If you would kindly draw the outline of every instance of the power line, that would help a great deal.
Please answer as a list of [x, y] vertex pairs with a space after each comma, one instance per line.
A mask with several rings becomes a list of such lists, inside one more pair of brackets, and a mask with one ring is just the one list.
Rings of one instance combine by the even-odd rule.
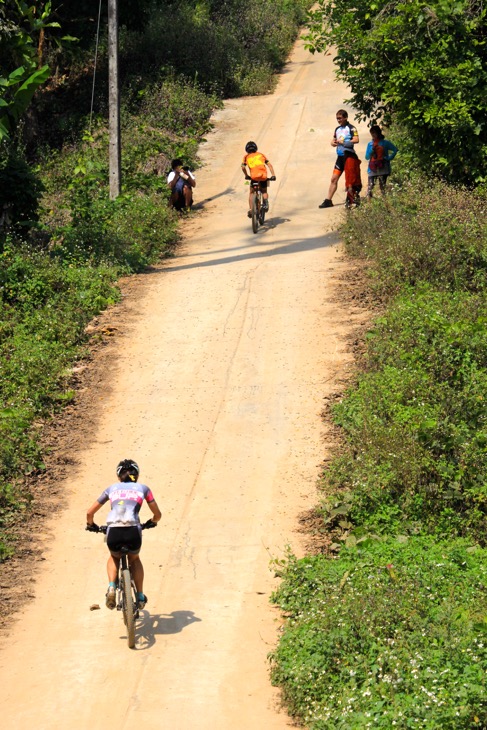
[[92, 119], [93, 115], [95, 86], [96, 76], [97, 62], [99, 42], [100, 28], [101, 12], [102, 0], [100, 0], [99, 5], [98, 19], [95, 50], [94, 68], [92, 89], [91, 104], [89, 124], [89, 131], [91, 135]]

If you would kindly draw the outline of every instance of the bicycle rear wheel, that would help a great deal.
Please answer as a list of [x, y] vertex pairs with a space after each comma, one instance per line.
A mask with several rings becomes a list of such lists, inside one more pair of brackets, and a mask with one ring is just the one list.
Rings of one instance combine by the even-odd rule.
[[258, 230], [259, 226], [259, 211], [260, 213], [259, 198], [258, 200], [259, 195], [257, 191], [253, 194], [252, 207], [252, 229], [254, 234], [256, 234]]
[[129, 648], [133, 648], [135, 645], [135, 609], [130, 570], [127, 568], [122, 571], [122, 608], [124, 621], [127, 631], [127, 639]]

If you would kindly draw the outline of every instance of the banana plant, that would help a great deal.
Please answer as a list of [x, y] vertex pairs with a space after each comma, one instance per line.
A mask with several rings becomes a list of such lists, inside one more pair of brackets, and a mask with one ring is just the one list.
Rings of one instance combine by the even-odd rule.
[[[50, 20], [51, 10], [51, 2], [29, 4], [21, 0], [15, 0], [15, 21], [10, 27], [10, 39], [4, 52], [4, 62], [0, 68], [0, 141], [11, 137], [21, 117], [29, 105], [36, 90], [48, 80], [50, 74], [48, 65], [41, 64], [44, 33], [46, 28], [60, 28], [59, 23]], [[5, 60], [10, 57], [16, 59], [22, 63], [11, 72], [5, 69]], [[5, 4], [4, 0], [0, 0], [0, 7]], [[5, 12], [0, 13], [5, 17]]]
[[23, 66], [19, 67], [6, 78], [0, 77], [0, 119], [0, 141], [9, 138], [15, 129], [20, 118], [27, 108], [37, 88], [44, 83], [49, 77], [50, 72], [48, 65], [42, 67], [29, 74], [28, 70]]

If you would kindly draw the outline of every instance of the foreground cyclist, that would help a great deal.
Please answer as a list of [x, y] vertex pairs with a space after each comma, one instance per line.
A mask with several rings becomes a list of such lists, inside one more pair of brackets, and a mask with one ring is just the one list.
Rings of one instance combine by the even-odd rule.
[[107, 544], [110, 554], [107, 564], [109, 584], [106, 596], [106, 605], [110, 610], [116, 607], [116, 582], [121, 554], [121, 546], [128, 546], [128, 559], [132, 576], [137, 590], [138, 608], [143, 609], [148, 600], [143, 591], [144, 570], [139, 556], [142, 540], [139, 512], [145, 498], [152, 513], [152, 519], [147, 521], [147, 526], [154, 526], [161, 518], [160, 510], [149, 487], [138, 482], [139, 467], [132, 459], [125, 459], [118, 464], [116, 471], [119, 481], [109, 486], [89, 509], [87, 513], [87, 531], [99, 532], [99, 527], [94, 522], [94, 515], [109, 500], [111, 508], [107, 518]]
[[[268, 180], [275, 181], [276, 179], [273, 166], [263, 153], [258, 152], [257, 144], [250, 140], [245, 147], [245, 153], [241, 166], [245, 179], [259, 182], [259, 186], [263, 195], [263, 207], [264, 211], [268, 211], [269, 207], [267, 190], [268, 186]], [[249, 195], [249, 206], [248, 217], [252, 218], [252, 201], [253, 193], [251, 188]], [[267, 166], [272, 176], [268, 178]]]

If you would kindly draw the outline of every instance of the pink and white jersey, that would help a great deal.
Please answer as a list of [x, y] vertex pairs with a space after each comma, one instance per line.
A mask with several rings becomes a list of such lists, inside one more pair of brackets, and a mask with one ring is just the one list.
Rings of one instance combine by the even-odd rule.
[[101, 504], [105, 504], [110, 499], [111, 509], [106, 520], [108, 526], [121, 527], [136, 526], [140, 525], [139, 514], [144, 498], [148, 503], [154, 501], [153, 494], [148, 486], [136, 482], [134, 483], [117, 482], [108, 487], [100, 496], [97, 501]]

